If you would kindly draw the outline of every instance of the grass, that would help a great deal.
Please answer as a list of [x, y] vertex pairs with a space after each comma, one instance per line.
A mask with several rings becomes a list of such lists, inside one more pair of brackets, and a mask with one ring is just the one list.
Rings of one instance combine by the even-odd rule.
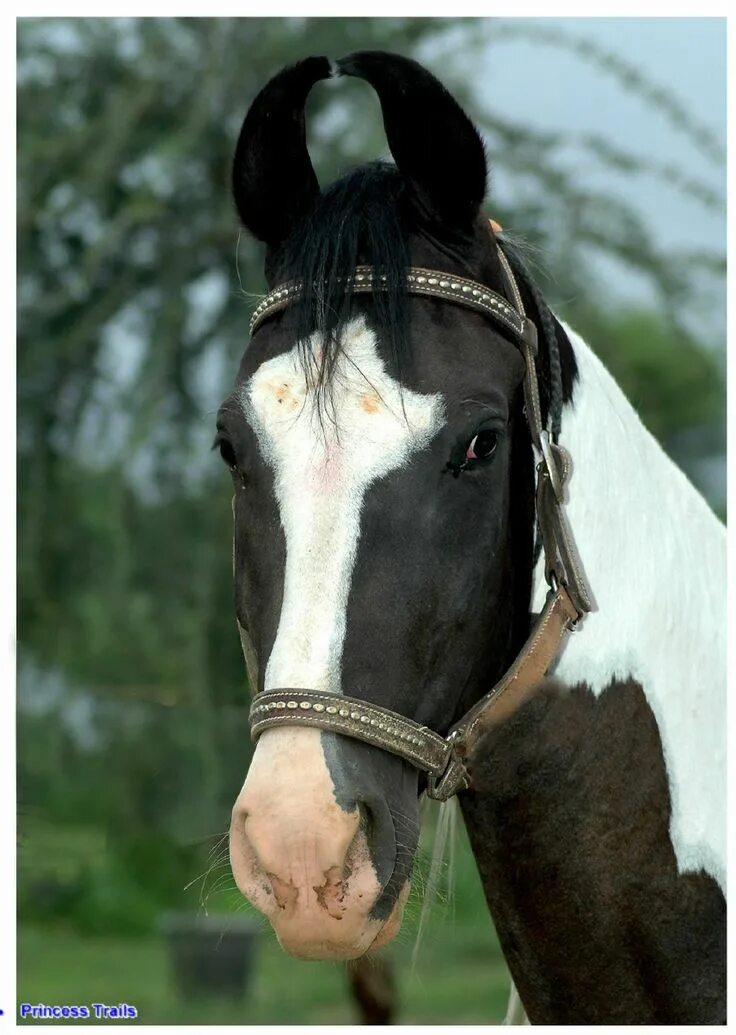
[[[127, 1003], [137, 1007], [139, 1024], [352, 1024], [358, 1020], [342, 964], [295, 961], [283, 953], [268, 925], [262, 922], [250, 984], [241, 1002], [218, 999], [181, 1001], [171, 975], [166, 940], [162, 934], [123, 937], [114, 931], [84, 935], [63, 921], [53, 923], [21, 922], [18, 932], [18, 1002], [56, 1004]], [[461, 831], [458, 841], [452, 899], [441, 893], [423, 932], [416, 961], [412, 963], [421, 906], [422, 872], [427, 873], [427, 838], [399, 938], [381, 954], [392, 962], [398, 990], [399, 1009], [398, 1024], [497, 1023], [504, 1017], [508, 992], [508, 974], [500, 952], [467, 843]], [[208, 912], [243, 911], [241, 896], [226, 887], [208, 896]], [[70, 840], [99, 851], [93, 831], [74, 836], [59, 834], [59, 846]]]

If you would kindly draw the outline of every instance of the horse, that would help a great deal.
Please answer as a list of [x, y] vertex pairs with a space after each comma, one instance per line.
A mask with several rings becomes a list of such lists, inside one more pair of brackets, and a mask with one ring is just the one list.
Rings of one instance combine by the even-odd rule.
[[[215, 443], [233, 478], [235, 609], [250, 686], [254, 754], [232, 812], [229, 859], [239, 890], [270, 922], [284, 951], [298, 958], [355, 960], [388, 944], [400, 928], [418, 841], [418, 807], [423, 796], [458, 800], [498, 939], [530, 1023], [723, 1023], [725, 1019], [725, 530], [701, 496], [663, 451], [587, 343], [548, 307], [517, 246], [482, 212], [488, 172], [483, 140], [462, 107], [428, 70], [402, 55], [365, 50], [336, 61], [311, 56], [281, 71], [264, 86], [245, 115], [232, 162], [232, 191], [241, 225], [264, 245], [267, 293], [257, 305], [233, 389], [218, 411]], [[361, 78], [377, 93], [392, 161], [361, 164], [321, 190], [306, 146], [304, 102], [317, 82], [345, 76]]]

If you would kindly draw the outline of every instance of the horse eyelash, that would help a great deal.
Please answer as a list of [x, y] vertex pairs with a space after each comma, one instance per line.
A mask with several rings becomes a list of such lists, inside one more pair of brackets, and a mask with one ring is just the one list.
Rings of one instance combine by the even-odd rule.
[[451, 460], [448, 460], [443, 468], [441, 473], [445, 473], [450, 472], [456, 479], [464, 471], [468, 468], [468, 461], [465, 460], [459, 464], [455, 463]]

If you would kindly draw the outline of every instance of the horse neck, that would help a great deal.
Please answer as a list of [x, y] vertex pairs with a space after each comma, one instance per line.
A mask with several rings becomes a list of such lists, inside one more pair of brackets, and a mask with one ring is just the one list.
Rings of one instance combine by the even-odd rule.
[[[668, 457], [645, 427], [607, 370], [578, 335], [567, 328], [579, 369], [572, 402], [564, 409], [560, 439], [573, 458], [567, 512], [597, 607], [565, 646], [553, 675], [569, 687], [584, 684], [599, 697], [615, 680], [633, 679], [641, 686], [657, 722], [667, 766], [672, 804], [671, 835], [681, 871], [703, 867], [725, 887], [725, 852], [723, 818], [725, 807], [725, 530], [696, 489]], [[541, 561], [533, 578], [533, 608], [541, 606], [545, 588]]]
[[[641, 917], [644, 931], [654, 907], [650, 888], [657, 887], [656, 905], [664, 928], [685, 901], [693, 904], [694, 914], [684, 914], [682, 931], [694, 930], [703, 915], [720, 931], [725, 885], [725, 531], [694, 488], [657, 445], [606, 370], [578, 335], [568, 330], [578, 369], [572, 400], [564, 407], [560, 440], [573, 456], [567, 513], [597, 608], [567, 640], [550, 675], [532, 700], [481, 742], [472, 761], [473, 787], [460, 801], [470, 841], [504, 953], [530, 1016], [537, 1021], [571, 1022], [564, 1010], [549, 1005], [560, 1000], [586, 1004], [587, 1016], [641, 1023], [657, 1014], [631, 975], [630, 943]], [[609, 976], [597, 990], [585, 984], [591, 950], [606, 958]], [[539, 611], [546, 592], [541, 559], [532, 576], [532, 608]], [[618, 884], [620, 895], [606, 892]]]
[[[568, 639], [551, 673], [564, 687], [583, 687], [596, 698], [632, 682], [640, 687], [656, 722], [666, 766], [671, 804], [670, 835], [680, 872], [703, 869], [725, 888], [725, 586], [725, 529], [683, 473], [670, 460], [643, 424], [607, 370], [579, 335], [565, 327], [574, 351], [578, 370], [572, 398], [563, 409], [560, 440], [573, 457], [566, 512], [597, 608]], [[541, 557], [532, 578], [532, 611], [540, 610], [547, 590]]]
[[[597, 607], [584, 623], [585, 632], [564, 655], [566, 670], [572, 674], [571, 662], [600, 649], [602, 638], [608, 643], [607, 656], [617, 651], [625, 668], [631, 661], [632, 649], [641, 663], [651, 655], [652, 644], [672, 641], [674, 629], [689, 629], [691, 639], [708, 641], [717, 632], [722, 642], [725, 541], [725, 529], [684, 474], [668, 457], [646, 428], [608, 371], [579, 335], [565, 326], [575, 354], [577, 373], [572, 400], [563, 407], [560, 441], [571, 454], [573, 467], [566, 510]], [[532, 605], [536, 609], [543, 601], [546, 589], [541, 558], [534, 572]], [[605, 660], [596, 666], [591, 658], [583, 665], [586, 681], [594, 675], [597, 687], [610, 673]]]

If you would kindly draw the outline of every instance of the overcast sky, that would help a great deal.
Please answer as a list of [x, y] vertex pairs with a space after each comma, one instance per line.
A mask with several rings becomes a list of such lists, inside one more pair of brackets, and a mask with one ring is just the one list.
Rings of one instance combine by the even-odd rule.
[[[486, 65], [478, 71], [477, 102], [492, 111], [540, 128], [599, 133], [614, 145], [666, 164], [672, 162], [725, 197], [725, 164], [712, 161], [697, 144], [671, 124], [664, 115], [623, 90], [619, 82], [579, 56], [553, 46], [519, 40], [502, 40], [490, 43]], [[581, 36], [620, 56], [677, 97], [700, 124], [710, 129], [726, 151], [726, 21], [721, 18], [553, 18], [545, 19], [499, 19], [500, 25], [527, 22]], [[623, 178], [597, 168], [585, 171], [589, 182], [627, 191], [627, 199], [646, 218], [658, 244], [672, 248], [726, 250], [726, 214], [713, 213], [647, 174]], [[618, 266], [610, 268], [618, 290], [636, 294], [642, 290], [637, 276]], [[714, 327], [724, 326], [725, 284], [719, 293], [720, 313], [714, 315]], [[489, 35], [493, 35], [493, 22], [489, 22]]]

